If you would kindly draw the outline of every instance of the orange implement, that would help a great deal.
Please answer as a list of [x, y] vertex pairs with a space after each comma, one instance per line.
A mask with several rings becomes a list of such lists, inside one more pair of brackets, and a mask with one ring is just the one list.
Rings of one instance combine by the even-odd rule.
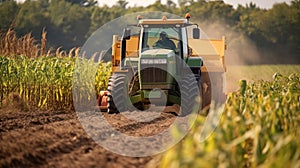
[[107, 111], [108, 109], [108, 98], [109, 92], [107, 91], [100, 91], [100, 94], [98, 98], [98, 105], [101, 111]]

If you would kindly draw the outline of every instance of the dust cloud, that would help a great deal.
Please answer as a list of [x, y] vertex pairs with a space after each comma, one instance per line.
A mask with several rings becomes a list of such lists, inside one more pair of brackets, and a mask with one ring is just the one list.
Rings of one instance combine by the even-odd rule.
[[248, 80], [246, 74], [241, 73], [241, 71], [238, 72], [238, 68], [230, 68], [235, 67], [243, 65], [251, 65], [260, 63], [262, 59], [262, 53], [260, 53], [254, 43], [248, 38], [244, 35], [234, 31], [232, 27], [228, 26], [228, 24], [220, 22], [210, 22], [206, 21], [204, 22], [198, 22], [198, 24], [204, 34], [203, 38], [204, 37], [210, 39], [221, 39], [224, 35], [226, 38], [225, 63], [227, 68], [226, 77], [226, 87], [227, 92], [231, 92], [239, 88], [239, 80], [244, 79]]
[[225, 57], [226, 65], [246, 65], [255, 64], [259, 63], [261, 59], [261, 55], [258, 50], [254, 43], [248, 38], [242, 34], [239, 33], [235, 31], [225, 23], [219, 22], [210, 22], [206, 21], [204, 22], [200, 22], [198, 23], [201, 29], [206, 35], [209, 39], [221, 39], [222, 35], [226, 37], [226, 44], [227, 48], [225, 52]]

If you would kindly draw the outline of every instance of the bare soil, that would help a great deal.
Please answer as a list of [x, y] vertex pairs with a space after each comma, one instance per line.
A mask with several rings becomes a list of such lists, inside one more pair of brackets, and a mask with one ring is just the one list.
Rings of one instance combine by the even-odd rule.
[[[4, 110], [0, 110], [0, 167], [148, 167], [151, 162], [151, 167], [159, 165], [156, 156], [136, 158], [122, 156], [109, 151], [103, 148], [93, 141], [93, 139], [86, 133], [78, 119], [76, 112], [72, 111], [36, 111]], [[136, 122], [130, 121], [119, 114], [110, 115], [103, 112], [105, 117], [116, 129], [129, 135], [144, 136], [159, 132], [169, 127], [177, 116], [169, 113], [162, 113], [160, 117], [150, 122]]]

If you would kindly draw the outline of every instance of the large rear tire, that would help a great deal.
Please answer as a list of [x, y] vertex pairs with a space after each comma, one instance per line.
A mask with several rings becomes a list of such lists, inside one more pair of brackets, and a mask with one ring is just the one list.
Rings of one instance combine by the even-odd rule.
[[[200, 106], [200, 102], [197, 100], [200, 96], [199, 88], [198, 87], [198, 83], [194, 75], [188, 75], [184, 77], [183, 77], [182, 81], [181, 92], [181, 116], [185, 116], [191, 114], [195, 108], [199, 108]], [[197, 113], [198, 111], [200, 109], [197, 109]]]
[[108, 90], [111, 94], [108, 97], [108, 112], [109, 114], [122, 112], [127, 110], [127, 104], [126, 100], [128, 100], [128, 84], [127, 79], [125, 74], [113, 74], [109, 80], [108, 89]]
[[202, 72], [201, 81], [202, 79], [202, 89], [203, 93], [202, 106], [203, 110], [208, 111], [209, 111], [210, 103], [211, 105], [212, 91], [211, 80], [208, 72]]

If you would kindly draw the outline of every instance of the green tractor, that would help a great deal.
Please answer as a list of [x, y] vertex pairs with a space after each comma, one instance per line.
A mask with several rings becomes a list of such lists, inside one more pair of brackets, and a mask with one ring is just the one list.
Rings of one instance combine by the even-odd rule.
[[[190, 16], [188, 13], [185, 19], [167, 19], [165, 16], [161, 19], [143, 19], [138, 15], [138, 24], [126, 27], [121, 38], [116, 35], [113, 36], [112, 55], [112, 74], [109, 80], [108, 87], [108, 91], [101, 91], [98, 103], [102, 110], [106, 110], [110, 113], [116, 113], [134, 109], [145, 110], [150, 103], [153, 104], [167, 106], [177, 104], [181, 106], [181, 110], [180, 115], [188, 115], [195, 109], [200, 110], [204, 103], [209, 104], [211, 100], [202, 101], [205, 97], [202, 86], [202, 74], [201, 69], [203, 65], [203, 61], [201, 57], [194, 52], [189, 46], [189, 39], [200, 39], [200, 30], [197, 25], [190, 22]], [[135, 34], [130, 33], [132, 29], [138, 29], [139, 32]], [[206, 96], [210, 99], [211, 96]]]

